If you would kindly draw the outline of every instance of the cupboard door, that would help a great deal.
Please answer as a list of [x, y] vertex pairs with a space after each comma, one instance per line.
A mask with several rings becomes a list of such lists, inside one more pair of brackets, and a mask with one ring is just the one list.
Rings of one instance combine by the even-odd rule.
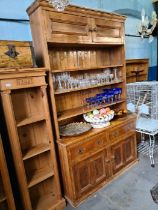
[[107, 158], [107, 152], [105, 151], [103, 151], [99, 153], [98, 154], [93, 156], [90, 160], [91, 164], [91, 175], [93, 179], [93, 183], [96, 184], [97, 184], [106, 179], [109, 177], [109, 170]]
[[91, 165], [89, 159], [86, 160], [76, 164], [73, 169], [74, 179], [76, 191], [76, 194], [77, 198], [81, 197], [81, 196], [92, 188], [92, 182]]
[[123, 168], [124, 164], [124, 156], [123, 151], [124, 153], [123, 149], [123, 145], [122, 143], [122, 142], [115, 145], [112, 146], [112, 151], [111, 149], [112, 155], [112, 160], [113, 158], [112, 165], [112, 169], [114, 175], [116, 173]]
[[91, 21], [93, 22], [92, 25], [93, 25], [92, 30], [92, 36], [93, 42], [100, 43], [110, 43], [119, 44], [123, 44], [124, 40], [123, 35], [122, 37], [123, 29], [123, 24], [120, 22], [113, 21], [109, 19], [102, 19], [96, 18]]
[[79, 16], [75, 14], [66, 14], [57, 12], [53, 12], [53, 13], [50, 12], [45, 15], [47, 15], [46, 24], [48, 29], [47, 32], [46, 31], [48, 41], [56, 43], [90, 43], [91, 41], [91, 33], [89, 29], [89, 20], [88, 18], [83, 16]]
[[133, 135], [131, 136], [126, 139], [125, 140], [123, 147], [124, 147], [123, 150], [124, 150], [123, 155], [124, 153], [124, 158], [125, 164], [127, 164], [134, 160], [136, 157], [136, 148], [135, 150], [136, 146], [136, 142], [135, 135]]

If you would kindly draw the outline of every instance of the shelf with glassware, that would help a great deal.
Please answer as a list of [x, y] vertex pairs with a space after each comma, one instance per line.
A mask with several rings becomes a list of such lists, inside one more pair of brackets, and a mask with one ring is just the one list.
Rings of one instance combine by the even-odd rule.
[[[115, 68], [98, 69], [85, 71], [70, 72], [56, 73], [52, 72], [53, 84], [56, 104], [57, 106], [58, 118], [58, 122], [65, 120], [72, 117], [80, 115], [95, 109], [99, 109], [104, 108], [109, 106], [113, 106], [125, 102], [125, 98], [122, 97], [122, 86], [124, 83], [121, 72], [123, 70], [120, 68]], [[72, 100], [77, 97], [79, 99]], [[65, 104], [66, 101], [70, 101], [68, 102]], [[66, 106], [67, 103], [67, 108]]]

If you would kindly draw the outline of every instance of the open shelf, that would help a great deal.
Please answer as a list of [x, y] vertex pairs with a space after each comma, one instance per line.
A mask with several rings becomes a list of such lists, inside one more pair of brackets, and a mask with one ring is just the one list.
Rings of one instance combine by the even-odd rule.
[[45, 116], [41, 115], [37, 114], [39, 115], [35, 115], [24, 119], [18, 122], [17, 123], [17, 127], [19, 127], [23, 126], [37, 122], [44, 120], [45, 120]]
[[28, 183], [28, 188], [32, 187], [37, 184], [53, 176], [54, 174], [53, 170], [54, 169], [50, 168], [46, 167], [48, 168], [43, 168], [33, 172], [32, 174], [31, 172]]
[[23, 160], [26, 160], [37, 155], [41, 154], [42, 153], [50, 150], [50, 145], [48, 144], [42, 143], [44, 144], [41, 144], [34, 146], [31, 148], [27, 150], [23, 151]]
[[105, 86], [108, 86], [121, 83], [123, 82], [123, 80], [119, 80], [121, 81], [107, 83], [96, 85], [95, 85], [88, 87], [81, 88], [71, 89], [66, 89], [62, 91], [55, 91], [55, 95], [57, 95], [67, 93], [78, 91], [83, 90], [91, 89]]
[[33, 209], [38, 210], [51, 209], [53, 205], [54, 206], [56, 202], [55, 196], [52, 194], [48, 194], [40, 197], [39, 198], [37, 201], [36, 205], [34, 205]]
[[58, 118], [58, 122], [60, 122], [67, 119], [80, 115], [86, 113], [95, 109], [100, 109], [106, 107], [111, 106], [122, 103], [126, 101], [126, 99], [121, 99], [121, 100], [113, 102], [114, 103], [108, 103], [93, 107], [90, 107], [84, 106], [72, 109], [63, 111], [64, 112], [60, 112], [60, 116]]
[[51, 70], [53, 74], [54, 73], [60, 73], [70, 71], [83, 71], [92, 70], [99, 69], [112, 68], [116, 67], [120, 67], [124, 66], [119, 64], [117, 65], [109, 65], [101, 66], [87, 67], [82, 68], [78, 67], [76, 67], [68, 69], [62, 69], [58, 70], [60, 69], [56, 69], [52, 70], [54, 69]]

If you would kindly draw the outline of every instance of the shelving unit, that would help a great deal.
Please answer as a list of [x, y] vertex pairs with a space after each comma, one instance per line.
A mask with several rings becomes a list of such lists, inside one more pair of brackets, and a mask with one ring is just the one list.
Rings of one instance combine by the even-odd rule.
[[16, 210], [14, 199], [11, 186], [9, 175], [7, 167], [7, 165], [4, 152], [3, 147], [1, 136], [0, 137], [0, 209], [3, 210]]
[[55, 150], [51, 124], [50, 120], [47, 97], [47, 93], [46, 91], [47, 85], [45, 81], [45, 73], [46, 69], [26, 69], [23, 71], [12, 71], [12, 73], [3, 71], [0, 75], [0, 80], [1, 98], [10, 141], [17, 176], [23, 202], [23, 209], [30, 210], [38, 210], [43, 209], [43, 203], [45, 210], [50, 209], [55, 209], [57, 205], [60, 209], [64, 209], [65, 203], [61, 195], [59, 181]]
[[[74, 122], [79, 122], [83, 121], [83, 114], [93, 110], [108, 107], [115, 110], [126, 109], [126, 75], [124, 45], [124, 25], [125, 17], [115, 14], [73, 6], [69, 6], [62, 12], [58, 12], [45, 0], [37, 0], [27, 9], [30, 19], [36, 59], [39, 66], [45, 66], [50, 69], [49, 76], [49, 85], [51, 104], [51, 108], [53, 116], [56, 140], [58, 145], [60, 163], [63, 180], [65, 198], [74, 206], [78, 205], [89, 196], [112, 179], [126, 168], [133, 164], [136, 160], [135, 125], [135, 116], [128, 115], [122, 120], [115, 120], [109, 127], [101, 129], [93, 129], [86, 133], [79, 136], [71, 137], [64, 137], [60, 135], [60, 126]], [[122, 91], [120, 99], [98, 104], [87, 104], [86, 99], [92, 97], [100, 93], [105, 89], [112, 89], [119, 87]], [[84, 79], [85, 84], [80, 85]], [[71, 85], [68, 81], [72, 81]]]

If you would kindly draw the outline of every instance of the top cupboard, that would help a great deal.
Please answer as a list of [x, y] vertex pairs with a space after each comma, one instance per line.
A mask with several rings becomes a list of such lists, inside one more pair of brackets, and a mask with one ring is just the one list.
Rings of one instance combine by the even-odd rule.
[[85, 44], [124, 44], [124, 36], [121, 35], [124, 33], [124, 17], [115, 14], [107, 13], [99, 11], [90, 10], [83, 8], [77, 8], [73, 6], [69, 6], [65, 11], [61, 13], [56, 11], [52, 8], [48, 8], [45, 3], [41, 0], [40, 0], [35, 3], [32, 8], [28, 9], [29, 15], [35, 10], [34, 9], [40, 5], [45, 5], [43, 12], [44, 22], [43, 29], [46, 33], [47, 42], [58, 43], [62, 43]]

